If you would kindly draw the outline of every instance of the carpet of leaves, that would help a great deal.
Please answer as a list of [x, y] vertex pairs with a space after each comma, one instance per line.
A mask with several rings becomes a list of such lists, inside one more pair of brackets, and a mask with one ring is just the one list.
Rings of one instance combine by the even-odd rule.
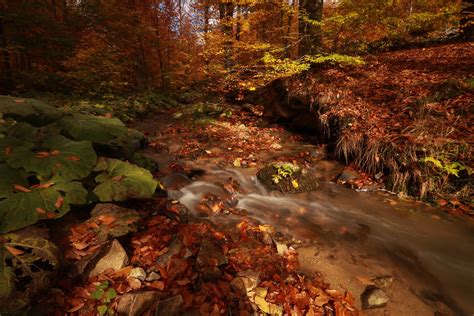
[[[131, 256], [130, 265], [118, 271], [108, 271], [83, 281], [64, 278], [60, 283], [60, 288], [52, 291], [43, 304], [47, 304], [48, 314], [57, 315], [96, 315], [98, 306], [105, 304], [102, 299], [93, 298], [93, 294], [103, 282], [117, 293], [109, 303], [108, 310], [114, 312], [123, 294], [143, 290], [159, 291], [162, 299], [178, 295], [183, 296], [183, 310], [198, 315], [243, 315], [264, 314], [260, 309], [262, 301], [257, 303], [246, 293], [234, 285], [233, 281], [240, 273], [251, 270], [258, 274], [258, 288], [265, 290], [264, 306], [279, 306], [285, 315], [356, 315], [360, 313], [353, 307], [354, 299], [350, 293], [342, 293], [330, 289], [319, 276], [310, 278], [298, 272], [298, 260], [296, 252], [291, 248], [283, 254], [278, 254], [274, 245], [264, 241], [269, 228], [243, 221], [230, 231], [224, 232], [217, 230], [207, 223], [181, 220], [183, 208], [179, 204], [167, 202], [163, 199], [154, 201], [162, 211], [157, 215], [151, 216], [142, 223], [143, 229], [133, 234], [125, 246]], [[152, 281], [144, 281], [128, 277], [133, 267], [142, 267], [148, 274], [152, 272], [160, 276]], [[88, 235], [92, 231], [88, 228], [81, 233], [76, 226], [70, 231], [75, 241], [79, 235]], [[203, 243], [212, 244], [213, 251], [202, 253]], [[111, 218], [101, 218], [103, 224], [112, 222]], [[152, 309], [145, 315], [153, 315]], [[209, 270], [213, 276], [209, 278]]]

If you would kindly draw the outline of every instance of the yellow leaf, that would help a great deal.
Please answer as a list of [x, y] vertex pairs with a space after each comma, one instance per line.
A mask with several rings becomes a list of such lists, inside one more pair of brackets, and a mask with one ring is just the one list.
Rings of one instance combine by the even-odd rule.
[[297, 189], [299, 188], [299, 184], [297, 180], [295, 179], [294, 178], [291, 182], [294, 188]]

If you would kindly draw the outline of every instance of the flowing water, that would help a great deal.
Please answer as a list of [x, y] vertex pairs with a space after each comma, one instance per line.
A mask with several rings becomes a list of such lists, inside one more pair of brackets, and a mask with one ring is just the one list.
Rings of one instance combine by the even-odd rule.
[[[243, 214], [218, 214], [200, 219], [209, 221], [223, 229], [232, 229], [245, 218], [251, 218], [259, 223], [273, 225], [287, 244], [297, 247], [303, 272], [311, 274], [320, 272], [333, 288], [348, 290], [357, 298], [364, 290], [371, 278], [388, 275], [394, 278], [393, 286], [385, 290], [389, 295], [390, 301], [386, 308], [365, 311], [370, 315], [433, 315], [438, 310], [440, 315], [474, 315], [474, 221], [447, 215], [441, 211], [416, 202], [399, 200], [396, 196], [383, 192], [358, 192], [330, 181], [344, 167], [336, 162], [323, 158], [314, 163], [314, 172], [320, 180], [319, 190], [308, 193], [286, 195], [275, 192], [269, 192], [255, 179], [256, 169], [248, 168], [229, 168], [217, 167], [219, 161], [211, 161], [206, 158], [187, 162], [206, 172], [192, 181], [182, 174], [177, 174], [165, 168], [173, 161], [171, 152], [183, 142], [182, 138], [158, 132], [158, 140], [169, 149], [159, 151], [151, 150], [146, 154], [158, 161], [171, 198], [179, 200], [192, 213], [200, 217], [199, 205], [206, 194], [211, 193], [225, 201], [231, 209], [246, 210]], [[260, 161], [270, 161], [285, 154], [295, 154], [308, 149], [309, 144], [292, 140], [283, 141], [285, 135], [281, 135], [284, 150], [271, 155], [266, 151], [254, 153], [263, 156]], [[160, 120], [153, 118], [141, 123], [140, 130], [156, 131], [171, 125], [169, 117]], [[231, 178], [238, 183], [239, 192], [234, 194], [225, 191], [223, 186]], [[215, 151], [214, 145], [202, 143], [200, 148]], [[218, 140], [224, 154], [230, 144]]]
[[[453, 309], [455, 314], [471, 315], [474, 311], [474, 226], [457, 219], [439, 214], [436, 210], [409, 202], [398, 201], [387, 194], [357, 192], [331, 182], [322, 182], [318, 191], [303, 194], [285, 195], [267, 192], [254, 176], [256, 170], [246, 169], [245, 173], [240, 170], [215, 168], [207, 171], [204, 176], [171, 194], [190, 210], [195, 210], [205, 194], [210, 193], [220, 196], [226, 196], [222, 186], [230, 177], [239, 183], [240, 193], [235, 194], [236, 204], [235, 208], [246, 210], [246, 216], [265, 224], [270, 224], [283, 233], [304, 241], [307, 247], [339, 253], [345, 248], [350, 249], [352, 258], [348, 259], [343, 255], [336, 260], [352, 260], [354, 265], [362, 264], [366, 268], [356, 272], [369, 274], [375, 272], [377, 267], [391, 267], [380, 272], [395, 275], [409, 287], [410, 292], [429, 303], [439, 301]], [[217, 215], [207, 219], [219, 226], [232, 226], [243, 219], [239, 215]], [[317, 256], [312, 263], [320, 261]]]

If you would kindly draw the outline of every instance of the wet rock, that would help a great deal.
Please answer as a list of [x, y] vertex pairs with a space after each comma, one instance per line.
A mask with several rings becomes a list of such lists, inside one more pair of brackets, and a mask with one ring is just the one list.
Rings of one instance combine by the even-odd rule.
[[242, 295], [244, 295], [254, 290], [257, 286], [259, 282], [259, 273], [255, 271], [251, 270], [246, 270], [238, 273], [236, 277], [231, 281], [231, 286], [234, 290]]
[[110, 245], [103, 253], [97, 261], [94, 266], [88, 274], [88, 277], [96, 276], [102, 273], [107, 270], [112, 269], [116, 271], [121, 269], [128, 264], [129, 259], [124, 249], [118, 241], [114, 239]]
[[342, 171], [342, 172], [338, 177], [338, 181], [342, 182], [343, 183], [357, 179], [360, 177], [359, 173], [353, 170], [349, 169], [346, 169]]
[[201, 243], [200, 249], [198, 253], [197, 259], [197, 263], [201, 266], [218, 266], [229, 263], [226, 257], [222, 252], [221, 249], [217, 247], [214, 243], [207, 239], [203, 239]]
[[158, 273], [154, 271], [150, 272], [146, 278], [146, 281], [149, 282], [151, 282], [159, 280], [161, 277], [162, 276]]
[[159, 300], [161, 296], [161, 293], [156, 291], [140, 291], [142, 292], [125, 293], [121, 298], [118, 304], [117, 309], [117, 314], [120, 316], [138, 316], [144, 314], [148, 310], [153, 307], [157, 300]]
[[141, 281], [145, 281], [146, 277], [147, 277], [146, 274], [145, 270], [143, 268], [137, 267], [132, 269], [128, 277], [135, 278]]
[[182, 308], [184, 302], [182, 296], [178, 295], [159, 302], [156, 309], [155, 316], [174, 316], [181, 315], [181, 306]]
[[171, 189], [178, 190], [186, 186], [192, 182], [192, 181], [187, 175], [180, 173], [173, 173], [161, 178], [160, 181], [162, 182], [166, 189]]
[[170, 244], [168, 252], [158, 257], [157, 262], [157, 264], [163, 267], [166, 266], [169, 261], [174, 255], [178, 255], [181, 251], [183, 247], [183, 245], [180, 239], [176, 237]]
[[205, 267], [201, 270], [202, 276], [202, 280], [206, 282], [210, 282], [218, 280], [221, 277], [222, 273], [220, 269], [216, 267]]
[[389, 301], [389, 298], [387, 294], [382, 290], [377, 288], [372, 287], [368, 287], [362, 294], [361, 296], [362, 306], [363, 309], [370, 309], [383, 307], [387, 305]]
[[289, 162], [279, 162], [275, 163], [272, 163], [263, 168], [258, 171], [257, 176], [258, 180], [266, 187], [268, 191], [279, 191], [285, 193], [290, 193], [307, 192], [316, 190], [318, 186], [318, 182], [315, 176], [307, 170]]

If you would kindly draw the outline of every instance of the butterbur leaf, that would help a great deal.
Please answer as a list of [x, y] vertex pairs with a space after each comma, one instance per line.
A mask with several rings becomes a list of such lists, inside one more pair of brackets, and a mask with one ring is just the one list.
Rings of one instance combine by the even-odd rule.
[[97, 312], [98, 310], [99, 315], [105, 315], [108, 309], [109, 308], [105, 305], [101, 305], [97, 307]]
[[70, 204], [86, 204], [87, 192], [79, 182], [67, 181], [59, 177], [48, 180], [44, 186], [29, 187], [24, 174], [20, 171], [12, 168], [6, 164], [0, 164], [0, 173], [2, 176], [0, 179], [0, 233], [5, 233], [31, 225], [42, 219], [49, 219], [61, 217], [70, 210]]
[[[65, 180], [73, 180], [82, 179], [88, 176], [94, 167], [97, 158], [91, 142], [86, 141], [74, 142], [60, 135], [54, 135], [46, 138], [41, 145], [43, 150], [35, 150], [36, 146], [31, 143], [27, 143], [18, 147], [14, 147], [10, 155], [4, 158], [8, 164], [15, 168], [22, 168], [29, 172], [33, 172], [45, 177], [50, 177], [55, 175], [60, 176]], [[74, 156], [81, 159], [69, 159]], [[50, 154], [54, 151], [54, 155]]]
[[91, 298], [96, 299], [94, 300], [99, 300], [103, 297], [104, 293], [105, 293], [103, 289], [100, 288], [91, 293]]
[[20, 99], [7, 96], [0, 96], [0, 113], [3, 113], [4, 117], [10, 117], [18, 121], [23, 121], [35, 126], [44, 126], [56, 121], [62, 117], [63, 113], [57, 110], [57, 109], [45, 102], [34, 99], [29, 99], [25, 98]]
[[91, 115], [77, 114], [70, 114], [63, 117], [58, 123], [62, 127], [64, 131], [76, 140], [85, 140], [100, 144], [107, 144], [118, 138], [128, 135], [128, 129], [120, 119], [100, 117]]
[[56, 275], [59, 267], [59, 252], [55, 245], [48, 241], [46, 236], [42, 230], [35, 228], [29, 228], [27, 229], [1, 236], [0, 253], [0, 313], [17, 313], [27, 306], [36, 294], [50, 287], [52, 278]]
[[98, 184], [94, 191], [94, 192], [102, 202], [114, 201], [123, 201], [132, 198], [151, 198], [156, 190], [157, 184], [152, 175], [149, 171], [132, 164], [115, 159], [100, 158], [94, 170], [95, 171], [102, 172], [94, 178]]

